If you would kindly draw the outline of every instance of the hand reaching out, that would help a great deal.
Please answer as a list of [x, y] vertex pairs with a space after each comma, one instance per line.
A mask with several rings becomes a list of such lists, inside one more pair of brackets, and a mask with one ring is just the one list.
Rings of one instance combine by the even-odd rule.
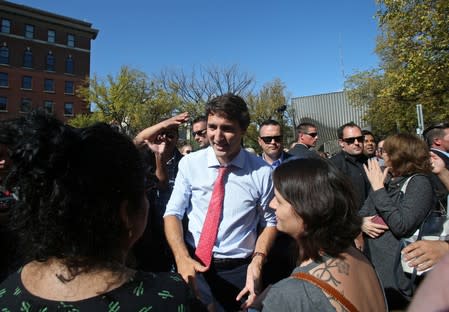
[[248, 267], [247, 272], [246, 284], [244, 288], [238, 295], [236, 299], [238, 301], [242, 299], [246, 294], [249, 298], [242, 304], [241, 309], [247, 309], [252, 306], [256, 299], [260, 291], [261, 285], [261, 278], [262, 262], [260, 257], [255, 257], [251, 262]]
[[405, 247], [401, 252], [403, 255], [404, 259], [410, 267], [416, 267], [418, 271], [424, 271], [431, 268], [434, 265], [449, 251], [449, 244], [445, 241], [419, 240]]

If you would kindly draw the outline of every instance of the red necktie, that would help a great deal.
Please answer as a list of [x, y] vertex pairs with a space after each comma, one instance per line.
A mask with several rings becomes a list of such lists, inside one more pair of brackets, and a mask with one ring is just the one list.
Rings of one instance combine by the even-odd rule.
[[209, 267], [212, 259], [212, 250], [216, 240], [223, 205], [224, 193], [224, 176], [228, 171], [228, 167], [220, 167], [218, 171], [218, 176], [215, 182], [209, 205], [197, 248], [195, 254], [197, 258], [201, 261], [203, 265]]

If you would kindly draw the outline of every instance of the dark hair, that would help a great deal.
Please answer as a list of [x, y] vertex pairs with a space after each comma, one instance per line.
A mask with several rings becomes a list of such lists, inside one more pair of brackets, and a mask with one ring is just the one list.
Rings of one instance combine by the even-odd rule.
[[370, 135], [372, 136], [375, 142], [378, 142], [377, 138], [376, 138], [372, 132], [368, 130], [362, 130], [362, 134], [363, 136]]
[[120, 216], [120, 206], [124, 201], [128, 201], [128, 213], [133, 214], [141, 212], [144, 189], [144, 171], [140, 155], [130, 139], [119, 133], [106, 124], [100, 123], [84, 128], [74, 128], [63, 124], [54, 118], [39, 112], [35, 112], [26, 117], [6, 122], [0, 122], [0, 142], [8, 145], [12, 162], [12, 166], [6, 182], [10, 188], [14, 187], [18, 189], [19, 200], [12, 213], [12, 225], [19, 235], [19, 245], [26, 261], [36, 260], [44, 261], [52, 257], [60, 258], [70, 271], [71, 277], [98, 267], [121, 271], [123, 258], [123, 239], [128, 236], [128, 231]]
[[416, 173], [423, 173], [428, 174], [432, 171], [429, 150], [425, 142], [413, 134], [402, 133], [390, 136], [385, 139], [383, 147], [384, 150], [387, 154], [392, 168], [393, 174], [399, 176], [410, 175]]
[[259, 128], [263, 128], [261, 127], [271, 125], [277, 126], [280, 126], [280, 123], [278, 121], [271, 119], [269, 119], [264, 121], [260, 124]]
[[206, 122], [207, 124], [207, 117], [203, 115], [201, 115], [199, 116], [194, 119], [193, 118], [192, 125], [193, 125], [199, 122]]
[[355, 127], [361, 130], [361, 129], [358, 125], [351, 121], [341, 126], [337, 129], [337, 133], [338, 139], [343, 139], [343, 132], [346, 127], [350, 127], [351, 128]]
[[214, 98], [206, 104], [206, 116], [213, 115], [215, 114], [231, 120], [237, 121], [239, 123], [241, 130], [246, 131], [250, 122], [250, 118], [246, 102], [239, 96], [229, 93], [222, 95]]
[[312, 123], [308, 122], [302, 122], [304, 123], [300, 123], [296, 128], [297, 133], [307, 133], [310, 127], [311, 128], [316, 128], [316, 125]]
[[441, 123], [433, 125], [427, 128], [423, 131], [423, 137], [424, 137], [429, 148], [433, 145], [433, 140], [439, 138], [443, 138], [445, 134], [445, 129], [449, 129], [449, 123], [445, 122], [447, 123]]
[[352, 245], [354, 240], [361, 230], [361, 219], [357, 214], [357, 203], [349, 180], [335, 167], [329, 162], [323, 159], [294, 159], [283, 163], [274, 171], [273, 176], [274, 187], [286, 201], [290, 203], [297, 214], [304, 220], [304, 232], [299, 238], [301, 261], [309, 259], [321, 260], [321, 251], [335, 258]]
[[281, 134], [282, 132], [282, 128], [279, 122], [275, 120], [271, 119], [269, 119], [264, 121], [260, 124], [259, 128], [259, 132], [261, 128], [265, 126], [277, 126], [281, 128]]

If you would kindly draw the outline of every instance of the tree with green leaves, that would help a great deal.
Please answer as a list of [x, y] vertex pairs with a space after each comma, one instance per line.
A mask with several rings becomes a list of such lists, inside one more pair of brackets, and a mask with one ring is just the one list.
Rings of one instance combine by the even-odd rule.
[[291, 110], [288, 105], [289, 97], [287, 94], [285, 84], [279, 79], [277, 78], [272, 81], [264, 84], [257, 94], [250, 93], [247, 97], [247, 102], [252, 121], [247, 131], [245, 138], [245, 146], [253, 147], [256, 151], [260, 151], [260, 147], [257, 143], [259, 126], [263, 121], [270, 119], [276, 120], [281, 124], [286, 142], [291, 138], [294, 137], [294, 127], [292, 124], [292, 119], [290, 114]]
[[142, 129], [158, 122], [162, 119], [170, 117], [179, 110], [181, 101], [176, 93], [168, 93], [158, 82], [149, 80], [146, 74], [138, 70], [129, 68], [124, 65], [117, 76], [108, 75], [105, 81], [94, 76], [85, 86], [77, 90], [77, 94], [94, 107], [92, 115], [79, 115], [72, 119], [69, 123], [75, 126], [85, 126], [91, 123], [98, 121], [106, 122], [114, 125], [122, 132], [127, 134], [133, 136]]
[[[449, 119], [449, 50], [449, 0], [377, 0], [379, 9], [377, 15], [381, 32], [377, 42], [376, 51], [380, 58], [380, 69], [355, 74], [346, 81], [346, 87], [352, 103], [367, 100], [368, 109], [366, 119], [370, 121], [374, 129], [378, 129], [382, 131], [413, 131], [417, 128], [416, 104], [422, 104], [426, 126], [431, 123]], [[361, 95], [365, 90], [368, 95]]]

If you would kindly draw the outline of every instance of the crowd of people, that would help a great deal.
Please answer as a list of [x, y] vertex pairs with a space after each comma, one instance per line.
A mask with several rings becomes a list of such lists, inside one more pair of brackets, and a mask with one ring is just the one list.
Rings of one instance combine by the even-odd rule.
[[[352, 122], [343, 125], [336, 131], [340, 151], [331, 157], [316, 150], [319, 134], [318, 126], [307, 121], [296, 128], [297, 140], [288, 150], [284, 147], [283, 125], [270, 118], [259, 125], [258, 143], [262, 153], [258, 155], [241, 146], [250, 122], [248, 106], [239, 95], [225, 94], [214, 98], [206, 104], [205, 115], [191, 120], [193, 144], [179, 144], [179, 126], [190, 121], [189, 112], [181, 113], [142, 130], [133, 140], [103, 122], [84, 128], [73, 128], [42, 112], [34, 112], [21, 118], [0, 122], [0, 246], [3, 256], [0, 261], [0, 311], [7, 311], [296, 311], [383, 311], [408, 308], [418, 311], [431, 293], [434, 299], [424, 306], [447, 310], [444, 287], [436, 276], [439, 271], [449, 280], [447, 269], [449, 243], [445, 240], [418, 240], [403, 248], [400, 240], [415, 235], [432, 211], [447, 207], [449, 184], [449, 123], [438, 124], [426, 129], [421, 137], [405, 133], [393, 134], [382, 139]], [[410, 274], [395, 264], [402, 258], [414, 273]], [[432, 292], [433, 285], [440, 285], [437, 294]], [[430, 269], [434, 272], [414, 276]]]

